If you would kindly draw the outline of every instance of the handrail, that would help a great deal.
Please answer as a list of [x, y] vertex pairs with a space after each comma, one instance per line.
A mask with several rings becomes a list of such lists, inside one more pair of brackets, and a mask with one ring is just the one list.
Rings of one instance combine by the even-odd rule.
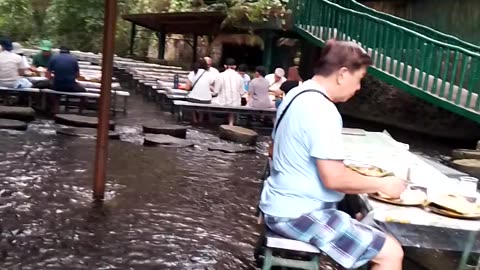
[[371, 52], [374, 65], [378, 70], [395, 78], [398, 84], [407, 84], [408, 86], [447, 100], [452, 103], [444, 106], [461, 107], [467, 110], [473, 110], [478, 113], [469, 116], [479, 123], [478, 114], [480, 110], [480, 52], [467, 49], [460, 46], [437, 40], [387, 20], [333, 3], [327, 0], [296, 0], [293, 9], [296, 27], [301, 29], [323, 41], [333, 37], [355, 41]]
[[464, 47], [470, 50], [480, 52], [480, 46], [474, 44], [461, 39], [455, 36], [442, 32], [430, 27], [408, 20], [383, 12], [377, 10], [360, 3], [355, 0], [332, 0], [332, 2], [351, 9], [365, 13], [390, 21], [398, 25], [406, 27], [415, 31], [450, 44]]
[[[301, 0], [297, 2], [307, 2], [311, 1], [316, 2], [316, 1], [325, 3], [347, 12], [353, 13], [362, 17], [367, 17], [380, 23], [383, 23], [396, 28], [403, 31], [424, 39], [428, 41], [444, 47], [461, 51], [472, 56], [480, 56], [480, 52], [471, 51], [457, 45], [453, 45], [448, 43], [439, 41], [435, 39], [429, 37], [423, 34], [414, 31], [386, 20], [379, 18], [369, 14], [347, 8], [340, 5], [332, 2], [328, 0]], [[295, 20], [297, 20], [301, 16], [295, 16]]]

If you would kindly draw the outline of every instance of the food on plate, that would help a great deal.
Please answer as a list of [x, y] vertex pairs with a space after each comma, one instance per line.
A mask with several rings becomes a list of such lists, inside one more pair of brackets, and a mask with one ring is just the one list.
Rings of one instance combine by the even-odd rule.
[[465, 197], [451, 194], [443, 195], [436, 197], [430, 202], [441, 207], [458, 213], [464, 215], [480, 215], [480, 205], [478, 204], [469, 202]]
[[363, 175], [367, 176], [378, 177], [382, 177], [390, 175], [392, 175], [392, 174], [380, 168], [373, 166], [361, 166], [349, 164], [347, 167], [356, 172]]
[[401, 200], [406, 203], [424, 203], [427, 199], [427, 194], [424, 192], [420, 190], [415, 190], [409, 189], [402, 193], [402, 194], [400, 197]]
[[393, 198], [387, 195], [380, 192], [377, 193], [379, 197], [389, 200], [394, 200], [407, 204], [423, 204], [427, 199], [427, 195], [424, 191], [418, 190], [407, 189], [401, 194], [400, 198]]

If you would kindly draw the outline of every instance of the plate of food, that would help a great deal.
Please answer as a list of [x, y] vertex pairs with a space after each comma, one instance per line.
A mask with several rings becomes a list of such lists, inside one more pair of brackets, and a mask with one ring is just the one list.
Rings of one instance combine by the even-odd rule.
[[449, 217], [463, 219], [469, 219], [480, 220], [480, 204], [475, 202], [471, 202], [466, 198], [462, 196], [453, 194], [445, 194], [447, 195], [442, 195], [431, 198], [429, 203], [426, 208], [432, 212]]
[[426, 192], [421, 189], [408, 188], [401, 194], [400, 198], [393, 198], [385, 194], [382, 194], [381, 192], [370, 194], [368, 195], [372, 198], [386, 203], [402, 206], [422, 206], [427, 204], [427, 196]]
[[391, 172], [373, 165], [363, 164], [358, 162], [350, 161], [345, 161], [345, 163], [346, 167], [360, 174], [367, 176], [378, 177], [392, 176], [395, 175]]

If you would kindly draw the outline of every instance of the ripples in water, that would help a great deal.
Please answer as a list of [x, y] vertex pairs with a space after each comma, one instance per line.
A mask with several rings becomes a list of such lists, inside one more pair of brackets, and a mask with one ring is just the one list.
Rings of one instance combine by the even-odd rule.
[[123, 141], [110, 141], [108, 166], [106, 202], [101, 206], [91, 204], [91, 193], [95, 140], [55, 135], [56, 125], [50, 121], [38, 121], [31, 124], [27, 132], [0, 131], [4, 137], [0, 142], [0, 212], [2, 216], [0, 248], [0, 268], [5, 269], [253, 269], [252, 250], [257, 237], [254, 213], [259, 187], [258, 176], [263, 168], [265, 142], [260, 143], [258, 154], [228, 154], [206, 151], [210, 143], [222, 143], [214, 134], [205, 130], [189, 130], [188, 137], [198, 146], [187, 149], [142, 147], [141, 126], [117, 126]]

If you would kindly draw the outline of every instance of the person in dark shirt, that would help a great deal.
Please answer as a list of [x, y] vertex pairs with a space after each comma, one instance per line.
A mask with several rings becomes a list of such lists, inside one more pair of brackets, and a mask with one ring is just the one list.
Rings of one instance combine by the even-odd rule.
[[68, 92], [86, 92], [85, 88], [84, 88], [76, 82], [76, 79], [79, 75], [79, 67], [78, 62], [76, 58], [70, 54], [69, 49], [65, 47], [60, 47], [60, 54], [53, 57], [49, 63], [48, 68], [47, 74], [47, 78], [52, 81], [52, 89], [57, 91]]
[[292, 89], [300, 85], [302, 82], [303, 81], [299, 74], [298, 69], [298, 67], [294, 66], [295, 67], [290, 67], [288, 71], [287, 81], [285, 81], [280, 87], [280, 91], [281, 89], [284, 93], [285, 96], [291, 89]]

